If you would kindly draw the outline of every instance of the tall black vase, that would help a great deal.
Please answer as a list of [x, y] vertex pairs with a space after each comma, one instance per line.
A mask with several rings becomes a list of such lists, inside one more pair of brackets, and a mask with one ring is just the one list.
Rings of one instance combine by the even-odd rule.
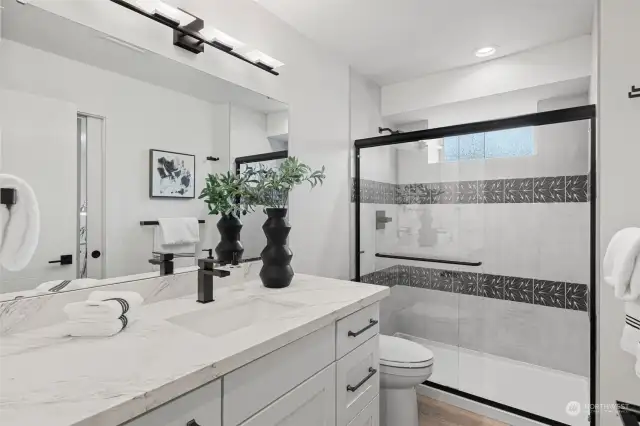
[[221, 240], [215, 249], [218, 260], [225, 263], [241, 262], [244, 248], [240, 240], [240, 233], [243, 226], [242, 222], [233, 214], [228, 215], [222, 215], [217, 224], [217, 228], [219, 231], [221, 236]]
[[287, 240], [291, 227], [286, 218], [287, 208], [269, 208], [265, 210], [268, 218], [262, 227], [267, 238], [267, 245], [260, 254], [263, 262], [263, 266], [260, 272], [260, 277], [265, 287], [272, 288], [283, 288], [289, 286], [293, 278], [294, 274], [293, 270], [290, 264], [293, 254], [287, 245]]

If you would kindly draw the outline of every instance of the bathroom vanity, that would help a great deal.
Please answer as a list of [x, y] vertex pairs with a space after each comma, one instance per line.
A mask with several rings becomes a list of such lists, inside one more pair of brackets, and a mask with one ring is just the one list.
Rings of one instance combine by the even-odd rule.
[[74, 339], [64, 336], [64, 323], [2, 337], [0, 417], [5, 424], [62, 426], [109, 425], [146, 426], [202, 426], [335, 425], [344, 426], [377, 425], [379, 412], [378, 302], [389, 294], [389, 288], [298, 274], [290, 287], [276, 291], [265, 288], [256, 280], [222, 288], [216, 292], [216, 302], [204, 305], [197, 303], [195, 294], [143, 306], [140, 319], [123, 332], [111, 338], [91, 339]]

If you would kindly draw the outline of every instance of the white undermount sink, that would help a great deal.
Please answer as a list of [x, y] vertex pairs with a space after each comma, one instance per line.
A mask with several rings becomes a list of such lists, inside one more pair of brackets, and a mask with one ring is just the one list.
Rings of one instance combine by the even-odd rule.
[[302, 307], [302, 304], [292, 303], [285, 303], [255, 298], [235, 303], [213, 302], [205, 309], [176, 316], [167, 320], [171, 323], [210, 337], [222, 336], [263, 321], [285, 315]]

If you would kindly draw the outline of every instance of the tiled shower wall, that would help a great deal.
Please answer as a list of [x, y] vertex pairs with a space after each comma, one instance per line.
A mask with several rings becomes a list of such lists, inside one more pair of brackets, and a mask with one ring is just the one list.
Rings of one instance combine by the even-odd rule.
[[[397, 148], [395, 178], [387, 180], [378, 175], [363, 172], [360, 184], [361, 214], [361, 274], [364, 281], [392, 286], [391, 297], [384, 301], [381, 313], [383, 334], [398, 332], [588, 377], [589, 365], [589, 324], [587, 312], [589, 273], [589, 233], [588, 126], [582, 122], [536, 128], [536, 155], [528, 157], [462, 161], [453, 163], [430, 163], [424, 152], [406, 146]], [[479, 267], [446, 265], [375, 257], [375, 253], [393, 253], [481, 262]], [[373, 170], [377, 154], [368, 155], [371, 148], [361, 150], [361, 165], [368, 163], [366, 170]], [[375, 211], [382, 211], [390, 220], [383, 229], [375, 230]]]

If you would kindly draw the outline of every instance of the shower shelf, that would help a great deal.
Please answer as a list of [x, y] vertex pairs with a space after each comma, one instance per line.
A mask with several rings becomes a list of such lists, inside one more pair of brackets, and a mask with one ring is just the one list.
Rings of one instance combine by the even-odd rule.
[[472, 262], [460, 260], [451, 260], [436, 258], [432, 258], [417, 256], [412, 256], [396, 254], [384, 253], [376, 253], [375, 257], [396, 259], [416, 261], [438, 263], [458, 265], [471, 266], [481, 266], [483, 262]]

